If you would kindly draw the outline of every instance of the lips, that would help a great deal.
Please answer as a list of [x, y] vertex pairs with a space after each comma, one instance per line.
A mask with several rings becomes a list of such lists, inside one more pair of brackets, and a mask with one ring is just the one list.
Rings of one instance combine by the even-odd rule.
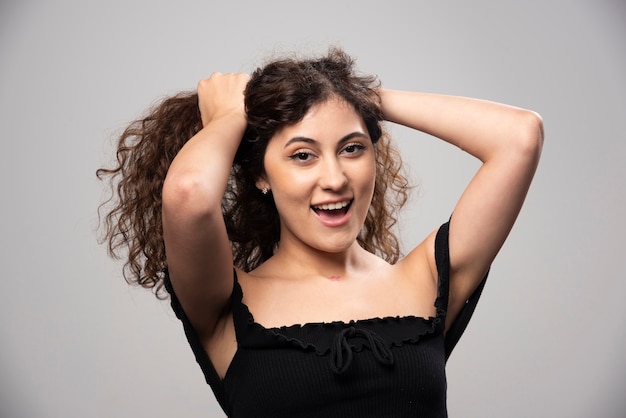
[[335, 202], [311, 206], [312, 209], [317, 215], [322, 222], [328, 226], [338, 226], [348, 219], [346, 216], [350, 209], [353, 200], [347, 200], [345, 201]]

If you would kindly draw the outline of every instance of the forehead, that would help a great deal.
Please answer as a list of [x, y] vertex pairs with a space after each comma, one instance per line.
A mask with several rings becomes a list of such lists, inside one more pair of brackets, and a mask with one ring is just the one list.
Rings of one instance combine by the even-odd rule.
[[284, 127], [278, 130], [270, 142], [277, 142], [284, 143], [295, 137], [304, 137], [313, 139], [317, 141], [336, 141], [343, 137], [349, 133], [360, 132], [366, 135], [368, 134], [365, 124], [361, 116], [357, 113], [352, 105], [339, 98], [333, 97], [325, 101], [311, 107], [302, 119], [298, 122]]

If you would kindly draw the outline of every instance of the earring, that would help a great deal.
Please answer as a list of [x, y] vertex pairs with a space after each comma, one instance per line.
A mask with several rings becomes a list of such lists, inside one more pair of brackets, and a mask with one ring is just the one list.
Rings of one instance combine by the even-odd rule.
[[263, 187], [261, 191], [263, 195], [267, 195], [269, 190], [268, 189], [267, 187]]

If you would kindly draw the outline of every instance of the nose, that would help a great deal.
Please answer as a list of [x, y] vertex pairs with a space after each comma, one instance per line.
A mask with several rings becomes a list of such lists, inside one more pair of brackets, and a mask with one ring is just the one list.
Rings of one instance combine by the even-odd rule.
[[326, 160], [320, 167], [321, 170], [319, 183], [321, 188], [325, 190], [338, 191], [347, 186], [348, 180], [341, 162], [337, 158], [332, 158]]

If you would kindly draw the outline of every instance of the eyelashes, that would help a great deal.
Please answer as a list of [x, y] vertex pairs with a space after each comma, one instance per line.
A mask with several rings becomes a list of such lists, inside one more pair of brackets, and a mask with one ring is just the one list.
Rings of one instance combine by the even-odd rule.
[[366, 149], [366, 148], [367, 147], [362, 144], [356, 143], [352, 144], [348, 144], [345, 148], [344, 146], [343, 152], [347, 152], [349, 154], [356, 154], [360, 153]]
[[[342, 148], [339, 154], [346, 155], [349, 157], [355, 157], [360, 155], [368, 148], [364, 145], [359, 143], [351, 143]], [[310, 161], [316, 157], [315, 153], [307, 150], [299, 150], [289, 156], [289, 159], [293, 161], [304, 162]]]
[[309, 152], [303, 151], [299, 151], [289, 156], [290, 159], [296, 161], [302, 161], [302, 162], [310, 160], [313, 156], [313, 154]]

